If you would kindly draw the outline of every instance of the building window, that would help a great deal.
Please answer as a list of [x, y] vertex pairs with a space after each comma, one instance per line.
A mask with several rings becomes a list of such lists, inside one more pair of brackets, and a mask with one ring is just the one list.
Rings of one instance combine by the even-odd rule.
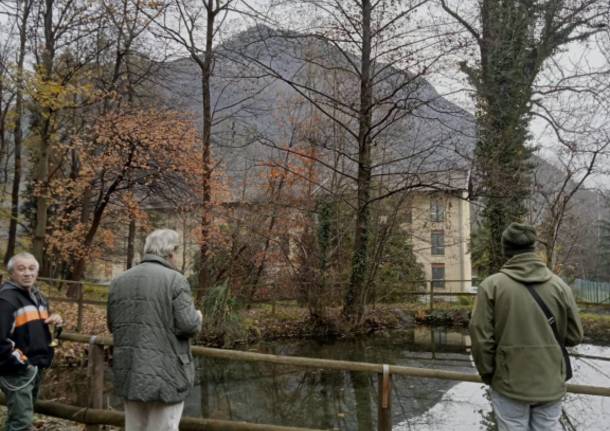
[[433, 197], [430, 202], [431, 218], [431, 222], [443, 222], [445, 219], [445, 205], [443, 200], [435, 197]]
[[431, 273], [432, 279], [431, 284], [434, 289], [445, 289], [445, 265], [442, 263], [433, 263], [431, 266]]
[[444, 230], [435, 230], [431, 232], [431, 255], [438, 256], [443, 256], [445, 253], [444, 234]]

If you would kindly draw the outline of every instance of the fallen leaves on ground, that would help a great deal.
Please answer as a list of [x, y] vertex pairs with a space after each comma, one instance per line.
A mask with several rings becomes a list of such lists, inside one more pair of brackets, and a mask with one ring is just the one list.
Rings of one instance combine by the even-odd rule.
[[[54, 361], [56, 365], [73, 367], [80, 366], [85, 366], [87, 362], [88, 348], [87, 344], [62, 341], [59, 346], [55, 349], [55, 357]], [[92, 305], [84, 305], [83, 308], [81, 329], [80, 333], [90, 335], [110, 335], [106, 325], [106, 311], [104, 307]], [[51, 305], [53, 312], [59, 313], [63, 317], [64, 323], [64, 331], [73, 332], [77, 331], [78, 319], [78, 307], [76, 303], [56, 302]]]

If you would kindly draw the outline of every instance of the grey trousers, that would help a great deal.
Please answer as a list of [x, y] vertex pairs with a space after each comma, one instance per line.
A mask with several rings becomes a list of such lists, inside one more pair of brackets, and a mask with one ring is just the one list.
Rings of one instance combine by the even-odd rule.
[[491, 399], [494, 410], [499, 431], [561, 431], [562, 429], [560, 422], [561, 412], [561, 401], [539, 404], [532, 404], [508, 398], [491, 389]]
[[125, 424], [125, 431], [178, 431], [181, 417], [184, 406], [184, 402], [173, 404], [167, 404], [159, 402], [148, 402], [132, 401], [124, 400]]
[[5, 431], [28, 431], [32, 428], [34, 406], [42, 378], [42, 370], [38, 371], [36, 368], [32, 367], [19, 374], [7, 376], [3, 376], [0, 380], [0, 387], [6, 396], [7, 412]]

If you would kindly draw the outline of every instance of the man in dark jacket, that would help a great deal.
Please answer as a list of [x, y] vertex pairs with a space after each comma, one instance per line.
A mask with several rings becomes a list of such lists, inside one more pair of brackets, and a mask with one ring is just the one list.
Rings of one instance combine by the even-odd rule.
[[185, 277], [176, 270], [176, 254], [179, 244], [179, 236], [174, 230], [163, 229], [152, 232], [145, 241], [144, 255], [140, 264], [132, 268], [113, 280], [109, 296], [107, 315], [109, 330], [113, 333], [114, 343], [112, 363], [114, 390], [124, 401], [126, 431], [177, 431], [185, 400], [194, 382], [194, 366], [189, 339], [199, 331], [202, 323], [202, 313], [195, 309], [189, 284]]
[[50, 324], [61, 326], [63, 322], [58, 314], [49, 314], [48, 303], [35, 286], [39, 266], [34, 256], [28, 253], [21, 253], [12, 257], [7, 264], [10, 280], [0, 287], [0, 387], [6, 396], [8, 412], [5, 431], [31, 430], [33, 418], [33, 407], [36, 400], [42, 377], [42, 370], [50, 367], [53, 356], [53, 349], [50, 345], [51, 341]]
[[582, 341], [583, 331], [575, 301], [570, 288], [556, 275], [552, 273], [535, 253], [536, 232], [533, 227], [525, 224], [513, 223], [503, 232], [502, 240], [503, 251], [508, 260], [498, 272], [485, 279], [480, 285], [470, 325], [474, 361], [484, 382], [491, 385], [491, 398], [500, 431], [560, 430], [561, 399], [566, 391], [565, 381], [567, 369], [560, 345], [542, 308], [528, 290], [528, 286], [532, 288], [548, 308], [556, 324], [559, 341], [566, 346], [574, 346]]

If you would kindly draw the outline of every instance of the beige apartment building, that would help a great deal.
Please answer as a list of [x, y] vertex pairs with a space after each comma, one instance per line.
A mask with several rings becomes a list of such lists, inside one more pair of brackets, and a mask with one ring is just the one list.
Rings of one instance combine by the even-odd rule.
[[442, 292], [458, 292], [470, 290], [472, 274], [471, 263], [471, 256], [469, 248], [470, 234], [470, 205], [468, 201], [466, 191], [455, 190], [433, 190], [414, 193], [411, 202], [411, 221], [409, 229], [412, 238], [413, 248], [418, 261], [423, 265], [427, 280], [432, 280], [432, 284], [435, 290]]
[[[464, 177], [460, 172], [459, 181], [443, 181], [447, 183], [432, 189], [411, 190], [409, 194], [409, 213], [406, 218], [406, 222], [402, 226], [405, 232], [411, 239], [416, 258], [423, 266], [426, 280], [431, 280], [436, 292], [461, 292], [470, 290], [472, 276], [470, 246], [470, 205], [464, 185]], [[125, 270], [124, 256], [113, 256], [113, 259], [98, 262], [90, 268], [89, 275], [95, 278], [109, 280]], [[177, 218], [175, 213], [171, 211], [157, 210], [156, 216], [160, 225], [173, 227], [181, 234], [188, 233], [194, 225], [184, 225], [185, 221]], [[191, 268], [193, 253], [196, 249], [196, 245], [187, 241], [186, 236], [184, 246], [178, 256], [178, 265], [188, 273]], [[138, 240], [136, 248], [136, 261], [138, 261], [144, 236]], [[187, 216], [192, 223], [197, 223], [197, 218]]]

